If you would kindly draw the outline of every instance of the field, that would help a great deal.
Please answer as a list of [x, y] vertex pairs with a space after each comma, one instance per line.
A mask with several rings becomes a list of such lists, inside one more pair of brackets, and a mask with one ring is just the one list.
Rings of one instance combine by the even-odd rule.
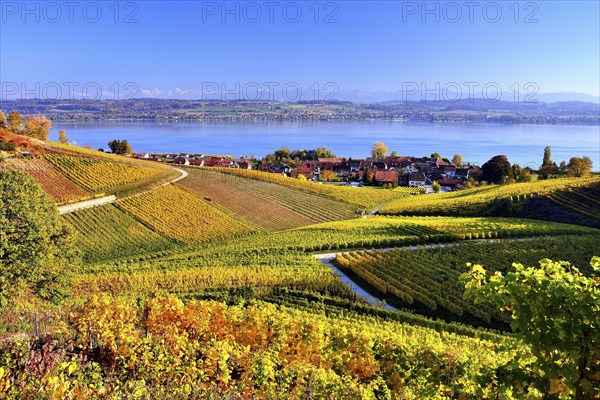
[[184, 244], [192, 244], [225, 239], [249, 234], [256, 231], [247, 225], [237, 221], [211, 205], [203, 199], [193, 195], [180, 188], [173, 185], [168, 185], [147, 193], [125, 199], [116, 203], [119, 207], [140, 220], [148, 226], [169, 238]]
[[[529, 219], [481, 216], [497, 205], [496, 197], [517, 207], [539, 197], [583, 211], [587, 202], [595, 208], [597, 180], [543, 182], [548, 192], [532, 192], [534, 186], [491, 187], [439, 196], [416, 195], [414, 190], [363, 189], [312, 184], [276, 176], [272, 182], [249, 172], [190, 169], [190, 176], [176, 184], [157, 187], [173, 169], [161, 165], [154, 176], [142, 177], [146, 164], [104, 155], [88, 159], [76, 154], [47, 155], [79, 179], [114, 188], [146, 182], [153, 190], [119, 199], [116, 204], [68, 213], [61, 217], [77, 234], [76, 244], [83, 254], [83, 262], [69, 267], [69, 298], [59, 306], [37, 302], [26, 292], [23, 301], [5, 311], [0, 329], [0, 367], [0, 398], [226, 398], [355, 399], [527, 398], [532, 393], [547, 393], [552, 381], [533, 389], [530, 373], [538, 368], [531, 348], [509, 333], [508, 315], [465, 298], [459, 275], [467, 270], [467, 262], [482, 264], [490, 271], [509, 272], [514, 261], [532, 265], [546, 257], [571, 261], [586, 274], [592, 272], [588, 262], [600, 246], [600, 230], [588, 227]], [[393, 200], [391, 210], [405, 204], [432, 204], [414, 213], [437, 213], [434, 199], [442, 199], [467, 216], [387, 216], [357, 217], [357, 209]], [[394, 311], [368, 304], [339, 279], [332, 268], [313, 254], [324, 254], [361, 287], [400, 310]], [[128, 183], [115, 172], [139, 177]]]
[[62, 218], [70, 224], [77, 232], [77, 246], [82, 252], [83, 258], [85, 263], [113, 260], [141, 254], [150, 254], [176, 247], [175, 243], [151, 230], [129, 215], [111, 204], [78, 211], [62, 215]]
[[338, 200], [357, 206], [364, 208], [373, 208], [383, 203], [396, 199], [410, 196], [411, 192], [388, 190], [371, 190], [363, 188], [357, 188], [345, 186], [336, 186], [299, 180], [254, 170], [232, 169], [217, 169], [221, 172], [229, 174], [263, 181], [276, 183], [281, 185], [300, 190], [317, 194]]
[[600, 180], [594, 180], [591, 184], [583, 186], [563, 189], [546, 194], [544, 197], [548, 199], [554, 204], [572, 211], [592, 218], [596, 220], [600, 220]]
[[59, 205], [67, 203], [85, 200], [93, 195], [66, 178], [45, 161], [41, 159], [10, 159], [4, 163], [0, 164], [0, 169], [11, 169], [23, 171], [33, 177], [40, 185], [45, 192]]
[[463, 298], [464, 288], [458, 276], [468, 270], [467, 263], [483, 264], [490, 271], [506, 272], [514, 261], [535, 266], [541, 258], [570, 261], [581, 270], [590, 270], [589, 263], [600, 245], [600, 234], [585, 237], [575, 236], [547, 237], [530, 240], [500, 240], [489, 242], [450, 244], [444, 247], [408, 249], [397, 249], [386, 251], [364, 251], [339, 254], [335, 260], [340, 269], [361, 282], [379, 296], [400, 307], [411, 308], [423, 314], [466, 323], [489, 324], [491, 319], [507, 323], [506, 317], [482, 305], [476, 305]]
[[289, 229], [317, 223], [356, 217], [353, 207], [347, 204], [277, 184], [251, 179], [205, 170], [197, 170], [191, 169], [189, 178], [182, 181], [181, 185], [201, 197], [207, 197], [255, 225], [267, 230], [274, 231]]
[[[595, 178], [561, 179], [552, 179], [533, 182], [499, 186], [490, 186], [434, 195], [420, 196], [402, 199], [392, 202], [381, 209], [379, 213], [385, 215], [460, 215], [464, 216], [475, 215], [518, 212], [528, 201], [535, 197], [547, 197], [559, 204], [581, 213], [581, 198], [575, 198], [572, 193], [587, 192], [598, 193], [600, 178]], [[596, 205], [590, 204], [594, 210], [592, 215], [596, 217], [599, 213]], [[567, 201], [563, 198], [570, 193], [574, 200]]]
[[91, 158], [74, 156], [51, 154], [47, 154], [45, 159], [71, 180], [90, 191], [95, 192], [106, 191], [129, 184], [138, 183], [149, 180], [156, 180], [164, 171], [156, 168], [144, 167], [126, 163], [122, 163]]

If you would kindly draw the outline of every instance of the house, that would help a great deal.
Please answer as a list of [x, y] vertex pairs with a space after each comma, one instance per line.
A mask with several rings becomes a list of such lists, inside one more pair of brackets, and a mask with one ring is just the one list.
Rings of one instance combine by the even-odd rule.
[[200, 166], [200, 167], [204, 166], [204, 160], [200, 159], [196, 159], [194, 158], [189, 160], [189, 165], [196, 166]]
[[204, 166], [211, 167], [215, 167], [217, 163], [221, 162], [223, 160], [222, 157], [210, 156], [208, 156], [204, 158]]
[[150, 159], [151, 157], [152, 156], [148, 153], [134, 153], [134, 157], [138, 159]]
[[252, 165], [249, 161], [245, 159], [240, 159], [242, 160], [237, 161], [237, 167], [241, 169], [251, 170], [252, 169]]
[[379, 185], [390, 184], [396, 184], [398, 181], [398, 173], [395, 171], [377, 170], [375, 173], [375, 179], [378, 183]]
[[455, 174], [456, 178], [464, 180], [468, 180], [470, 176], [469, 176], [471, 172], [470, 168], [457, 168], [455, 172]]
[[349, 159], [347, 162], [348, 166], [350, 169], [350, 173], [358, 173], [361, 169], [365, 169], [362, 167], [364, 160], [362, 159]]
[[405, 173], [399, 172], [398, 175], [398, 185], [401, 186], [409, 186], [409, 178], [410, 174], [409, 173]]
[[307, 180], [313, 180], [314, 175], [314, 171], [312, 168], [308, 167], [304, 167], [300, 166], [292, 171], [291, 176], [292, 178], [296, 178], [300, 175], [304, 175], [305, 176]]
[[437, 182], [443, 189], [452, 190], [458, 185], [462, 183], [461, 180], [455, 179], [439, 179]]
[[408, 186], [413, 187], [421, 187], [425, 186], [426, 180], [426, 175], [421, 172], [412, 172], [414, 173], [410, 173], [408, 181]]
[[232, 160], [228, 159], [224, 159], [217, 161], [213, 166], [213, 167], [220, 168], [231, 168], [234, 163]]
[[318, 166], [321, 171], [325, 170], [329, 170], [333, 171], [335, 166], [336, 166], [341, 163], [341, 160], [337, 158], [318, 158]]
[[177, 157], [173, 159], [173, 164], [182, 165], [190, 165], [190, 162], [188, 158], [186, 157]]

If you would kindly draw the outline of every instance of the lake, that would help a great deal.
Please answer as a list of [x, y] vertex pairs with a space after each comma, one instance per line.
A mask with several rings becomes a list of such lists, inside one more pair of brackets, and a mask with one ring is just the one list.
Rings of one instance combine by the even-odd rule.
[[496, 154], [506, 154], [512, 163], [517, 162], [524, 166], [538, 167], [542, 162], [544, 146], [552, 146], [552, 159], [558, 163], [573, 156], [589, 156], [593, 161], [595, 170], [600, 170], [600, 126], [468, 124], [440, 124], [382, 121], [322, 122], [271, 122], [241, 123], [210, 122], [168, 123], [111, 121], [64, 124], [57, 124], [52, 128], [50, 138], [56, 141], [58, 130], [65, 129], [69, 138], [78, 145], [88, 144], [94, 148], [108, 148], [107, 142], [114, 139], [128, 139], [135, 152], [178, 152], [261, 157], [280, 147], [311, 149], [318, 147], [331, 148], [337, 156], [360, 158], [368, 157], [373, 142], [381, 141], [401, 155], [425, 156], [437, 152], [450, 159], [455, 153], [462, 154], [464, 162], [472, 162], [480, 165]]

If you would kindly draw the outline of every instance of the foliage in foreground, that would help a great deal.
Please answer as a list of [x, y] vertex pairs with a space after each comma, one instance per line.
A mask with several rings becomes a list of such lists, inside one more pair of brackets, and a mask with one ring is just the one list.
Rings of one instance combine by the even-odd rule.
[[135, 300], [102, 295], [90, 299], [71, 313], [70, 328], [63, 331], [64, 341], [21, 341], [0, 349], [0, 396], [62, 398], [166, 398], [349, 399], [434, 399], [470, 397], [488, 398], [513, 392], [518, 397], [530, 388], [505, 387], [506, 382], [498, 382], [495, 368], [510, 360], [515, 351], [508, 349], [511, 341], [495, 343], [398, 323], [326, 317], [322, 314], [305, 312], [258, 302], [254, 305], [227, 306], [219, 302], [191, 301], [185, 304], [172, 295], [150, 298], [139, 306]]
[[8, 305], [9, 298], [24, 291], [30, 291], [45, 299], [59, 301], [66, 297], [68, 284], [66, 274], [70, 267], [78, 263], [77, 255], [73, 252], [73, 238], [67, 227], [62, 224], [55, 205], [40, 188], [33, 178], [22, 172], [14, 171], [0, 171], [0, 311]]
[[[600, 397], [600, 279], [596, 276], [586, 277], [576, 268], [565, 262], [554, 262], [548, 259], [542, 259], [539, 268], [526, 267], [517, 263], [513, 264], [515, 271], [505, 274], [495, 273], [488, 279], [482, 266], [474, 265], [470, 272], [463, 275], [467, 290], [466, 295], [474, 297], [476, 302], [486, 302], [512, 314], [511, 326], [523, 342], [529, 345], [537, 360], [530, 372], [536, 378], [540, 391], [562, 398], [591, 399]], [[600, 257], [593, 257], [591, 264], [595, 272], [600, 272]]]

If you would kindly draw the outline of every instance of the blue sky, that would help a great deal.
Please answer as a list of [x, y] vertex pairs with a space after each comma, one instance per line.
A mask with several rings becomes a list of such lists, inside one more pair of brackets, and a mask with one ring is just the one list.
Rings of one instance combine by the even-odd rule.
[[[465, 90], [464, 82], [477, 82], [481, 86], [494, 81], [503, 91], [513, 90], [516, 81], [524, 94], [527, 82], [536, 83], [539, 93], [560, 92], [578, 92], [600, 96], [600, 10], [598, 1], [568, 1], [502, 2], [476, 1], [473, 9], [467, 1], [447, 2], [396, 1], [370, 2], [349, 1], [315, 2], [262, 1], [226, 3], [208, 1], [161, 2], [144, 0], [128, 2], [81, 2], [71, 10], [61, 0], [50, 5], [46, 2], [0, 2], [0, 80], [3, 84], [3, 92], [16, 90], [21, 98], [25, 89], [54, 97], [52, 85], [61, 86], [64, 98], [71, 84], [79, 89], [87, 84], [89, 97], [98, 88], [113, 95], [118, 84], [120, 96], [127, 95], [134, 87], [159, 97], [198, 97], [207, 84], [215, 83], [235, 90], [235, 82], [243, 86], [255, 81], [264, 90], [266, 82], [277, 82], [278, 88], [295, 82], [306, 88], [317, 82], [323, 92], [325, 84], [332, 82], [341, 90], [380, 91], [398, 91], [407, 83], [425, 84], [429, 89], [456, 81]], [[128, 81], [135, 84], [130, 88], [124, 87]]]

